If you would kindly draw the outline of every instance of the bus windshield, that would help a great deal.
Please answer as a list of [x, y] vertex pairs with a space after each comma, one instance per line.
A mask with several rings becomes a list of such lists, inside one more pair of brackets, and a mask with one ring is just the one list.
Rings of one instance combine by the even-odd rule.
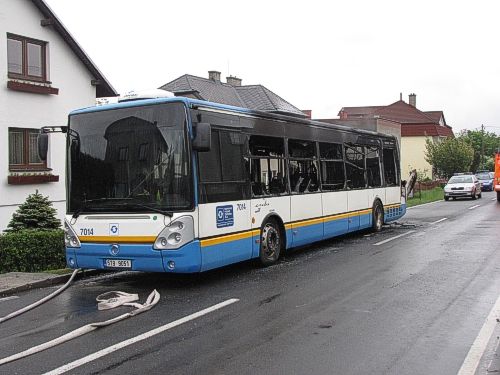
[[159, 212], [167, 214], [176, 211], [192, 208], [193, 204], [191, 176], [187, 142], [186, 112], [183, 103], [170, 103], [166, 104], [106, 110], [71, 115], [68, 136], [68, 212]]

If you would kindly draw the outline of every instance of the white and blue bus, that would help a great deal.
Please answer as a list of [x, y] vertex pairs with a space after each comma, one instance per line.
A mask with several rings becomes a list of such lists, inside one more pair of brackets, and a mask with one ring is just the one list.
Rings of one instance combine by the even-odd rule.
[[65, 222], [66, 263], [72, 268], [113, 269], [187, 273], [200, 272], [255, 258], [265, 265], [273, 264], [288, 249], [364, 229], [380, 230], [383, 224], [402, 217], [407, 209], [401, 187], [398, 143], [396, 137], [282, 115], [256, 111], [185, 98], [177, 97], [132, 101], [77, 110], [70, 114], [67, 131], [67, 214]]

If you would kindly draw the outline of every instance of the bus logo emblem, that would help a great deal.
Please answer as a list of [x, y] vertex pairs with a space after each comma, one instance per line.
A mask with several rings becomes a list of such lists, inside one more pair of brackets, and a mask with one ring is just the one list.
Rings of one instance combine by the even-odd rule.
[[112, 244], [110, 250], [110, 254], [112, 255], [116, 255], [118, 254], [120, 249], [118, 244]]
[[119, 224], [110, 224], [109, 227], [109, 234], [113, 236], [118, 236], [119, 234]]
[[234, 225], [234, 219], [233, 206], [231, 205], [227, 205], [225, 206], [220, 206], [216, 207], [216, 222], [217, 228], [222, 228], [232, 226]]

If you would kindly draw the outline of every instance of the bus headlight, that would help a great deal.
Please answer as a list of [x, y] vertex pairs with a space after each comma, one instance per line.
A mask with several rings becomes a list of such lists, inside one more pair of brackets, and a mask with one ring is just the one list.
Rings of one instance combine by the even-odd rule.
[[177, 249], [186, 244], [194, 240], [194, 222], [192, 216], [182, 216], [174, 220], [160, 232], [154, 243], [153, 248], [157, 250], [172, 250]]
[[68, 222], [65, 219], [64, 226], [64, 234], [65, 246], [68, 248], [80, 248], [81, 244], [78, 238], [78, 237]]

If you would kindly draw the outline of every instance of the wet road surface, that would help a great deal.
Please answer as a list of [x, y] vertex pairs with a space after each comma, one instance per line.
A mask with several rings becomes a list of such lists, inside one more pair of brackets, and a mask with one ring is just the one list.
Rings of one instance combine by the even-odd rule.
[[[87, 323], [105, 320], [131, 310], [129, 306], [107, 311], [97, 311], [95, 297], [105, 291], [118, 290], [139, 294], [142, 300], [155, 288], [162, 294], [159, 304], [150, 311], [48, 350], [0, 367], [0, 373], [19, 374], [38, 374], [50, 371], [109, 347], [233, 298], [238, 301], [102, 356], [93, 358], [67, 372], [73, 374], [268, 374], [456, 374], [500, 293], [500, 204], [492, 200], [493, 194], [483, 193], [483, 199], [440, 202], [410, 209], [400, 223], [388, 226], [379, 234], [360, 233], [324, 242], [289, 253], [274, 267], [260, 268], [252, 261], [204, 274], [188, 276], [133, 273], [114, 274], [79, 281], [61, 295], [36, 310], [0, 325], [0, 359], [60, 336]], [[19, 298], [0, 301], [0, 317], [51, 292], [53, 287], [20, 294]]]

